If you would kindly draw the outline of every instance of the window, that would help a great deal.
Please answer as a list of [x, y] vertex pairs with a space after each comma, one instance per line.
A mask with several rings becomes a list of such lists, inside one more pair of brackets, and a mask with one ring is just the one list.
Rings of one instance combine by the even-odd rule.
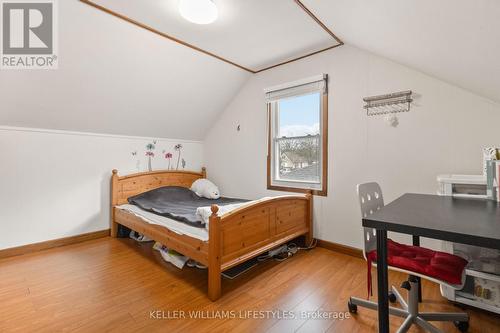
[[269, 132], [268, 147], [268, 178], [267, 183], [269, 189], [300, 192], [310, 192], [314, 194], [326, 196], [327, 191], [327, 74], [271, 88], [265, 90], [268, 109]]

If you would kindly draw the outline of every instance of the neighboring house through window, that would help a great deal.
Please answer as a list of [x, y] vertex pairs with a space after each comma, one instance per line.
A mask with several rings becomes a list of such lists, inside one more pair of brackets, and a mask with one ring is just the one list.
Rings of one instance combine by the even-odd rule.
[[269, 132], [268, 153], [268, 189], [302, 192], [311, 192], [318, 195], [327, 195], [327, 111], [328, 107], [327, 90], [327, 74], [317, 76], [270, 88], [265, 90], [268, 109]]

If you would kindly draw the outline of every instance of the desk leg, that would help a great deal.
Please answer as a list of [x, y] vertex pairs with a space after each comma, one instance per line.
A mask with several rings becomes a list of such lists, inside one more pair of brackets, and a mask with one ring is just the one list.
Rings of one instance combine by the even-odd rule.
[[[419, 277], [414, 277], [417, 279], [418, 283], [418, 301], [421, 302], [422, 302], [422, 293], [421, 278]], [[419, 236], [414, 236], [416, 235], [412, 236], [413, 240], [413, 245], [416, 246], [420, 246], [420, 240]]]
[[379, 333], [389, 333], [389, 314], [388, 291], [388, 276], [387, 253], [387, 231], [383, 230], [377, 230], [377, 266], [378, 288], [378, 313], [379, 329]]

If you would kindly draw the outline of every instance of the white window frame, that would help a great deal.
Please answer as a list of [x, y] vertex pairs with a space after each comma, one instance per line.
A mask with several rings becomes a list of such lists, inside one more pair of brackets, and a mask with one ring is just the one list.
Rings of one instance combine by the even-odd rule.
[[[327, 78], [326, 74], [320, 75], [269, 88], [265, 90], [268, 113], [268, 176], [268, 189], [308, 193], [326, 196], [327, 192], [327, 121], [328, 95]], [[296, 180], [287, 180], [279, 179], [279, 173], [278, 138], [278, 132], [280, 127], [279, 120], [279, 101], [284, 99], [289, 98], [312, 94], [318, 92], [320, 101], [320, 125], [319, 148], [320, 178], [319, 182]]]

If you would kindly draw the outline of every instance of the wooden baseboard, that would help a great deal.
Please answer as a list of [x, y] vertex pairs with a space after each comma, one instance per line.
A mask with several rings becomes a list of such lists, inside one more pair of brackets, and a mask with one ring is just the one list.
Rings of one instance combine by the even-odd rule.
[[[0, 250], [0, 259], [26, 254], [48, 249], [82, 242], [99, 238], [110, 236], [110, 229], [102, 230], [78, 235], [52, 240], [16, 247]], [[352, 256], [358, 258], [363, 258], [363, 253], [361, 249], [323, 240], [317, 239], [317, 246], [322, 248]]]
[[323, 240], [317, 239], [317, 247], [325, 248], [326, 249], [337, 252], [352, 256], [358, 258], [363, 258], [363, 251], [360, 249], [336, 243]]
[[43, 250], [81, 242], [99, 238], [105, 237], [110, 235], [110, 229], [103, 230], [77, 235], [61, 238], [37, 243], [31, 244], [0, 250], [0, 259], [24, 254], [31, 253]]

